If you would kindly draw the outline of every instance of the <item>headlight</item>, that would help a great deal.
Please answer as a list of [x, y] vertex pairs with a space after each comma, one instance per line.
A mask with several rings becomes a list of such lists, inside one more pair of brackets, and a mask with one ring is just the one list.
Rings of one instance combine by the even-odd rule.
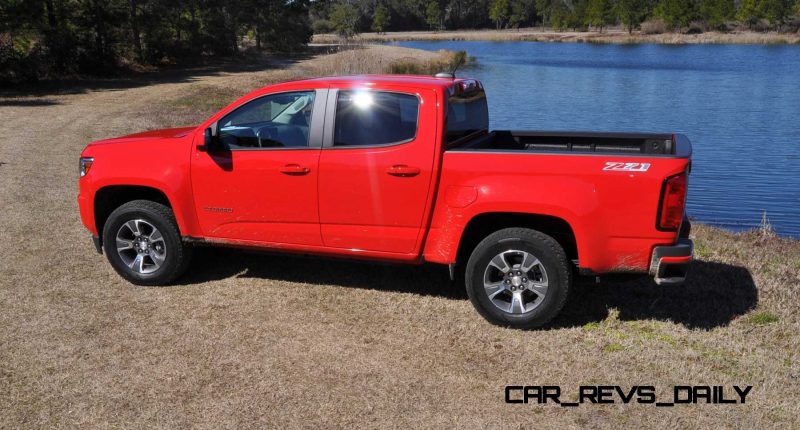
[[80, 160], [79, 167], [79, 171], [80, 177], [82, 177], [86, 175], [89, 171], [92, 165], [94, 160], [93, 157], [81, 157]]

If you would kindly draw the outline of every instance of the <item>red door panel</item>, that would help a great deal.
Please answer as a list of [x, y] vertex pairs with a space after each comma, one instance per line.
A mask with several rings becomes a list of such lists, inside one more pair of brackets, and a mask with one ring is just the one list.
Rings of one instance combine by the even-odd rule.
[[[431, 91], [419, 95], [419, 90], [407, 89], [408, 94], [418, 94], [420, 101], [416, 134], [410, 141], [394, 145], [374, 147], [336, 146], [323, 148], [320, 157], [319, 196], [320, 223], [324, 245], [329, 247], [400, 253], [411, 253], [420, 239], [422, 222], [430, 191], [435, 146], [436, 125], [435, 93]], [[355, 128], [359, 124], [349, 124]]]
[[317, 189], [319, 148], [310, 148], [299, 150], [268, 150], [234, 151], [218, 154], [196, 152], [192, 167], [192, 180], [200, 224], [207, 237], [226, 239], [252, 240], [262, 242], [313, 245], [322, 245], [318, 220]]

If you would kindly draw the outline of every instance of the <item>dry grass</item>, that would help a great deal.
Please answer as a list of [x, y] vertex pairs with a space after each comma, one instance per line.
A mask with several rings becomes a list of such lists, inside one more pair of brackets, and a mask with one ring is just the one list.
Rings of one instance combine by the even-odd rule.
[[[182, 284], [163, 288], [139, 288], [123, 282], [94, 250], [78, 218], [76, 204], [76, 159], [86, 141], [156, 127], [201, 120], [209, 110], [258, 85], [327, 69], [335, 57], [302, 60], [284, 69], [209, 74], [141, 86], [1, 100], [0, 199], [3, 206], [0, 264], [0, 428], [349, 428], [353, 427], [522, 428], [541, 426], [556, 428], [685, 427], [797, 428], [800, 424], [800, 319], [796, 310], [800, 291], [800, 242], [755, 233], [735, 234], [703, 226], [695, 228], [698, 257], [686, 286], [661, 288], [646, 280], [581, 282], [564, 313], [549, 330], [523, 332], [490, 326], [475, 313], [461, 288], [449, 285], [445, 267], [410, 268], [261, 255], [234, 250], [202, 249]], [[502, 403], [506, 384], [558, 384], [571, 391], [581, 384], [654, 384], [662, 394], [673, 384], [734, 384], [755, 386], [746, 405], [701, 405], [659, 409], [641, 405], [589, 405], [573, 409]], [[380, 65], [411, 55], [411, 51], [370, 47], [367, 56], [385, 56]]]
[[[425, 40], [429, 41], [442, 40], [446, 41], [455, 40], [523, 41], [560, 42], [615, 43], [695, 44], [800, 44], [800, 33], [754, 32], [733, 32], [725, 33], [713, 31], [700, 34], [683, 34], [679, 33], [647, 34], [638, 31], [630, 34], [623, 30], [608, 30], [601, 33], [593, 31], [585, 32], [555, 32], [551, 30], [533, 29], [518, 30], [466, 30], [435, 32], [416, 31], [408, 32], [390, 32], [381, 34], [371, 33], [362, 33], [353, 40], [357, 42], [381, 42], [415, 40]], [[314, 43], [329, 44], [341, 43], [339, 37], [332, 34], [318, 34], [313, 37]]]

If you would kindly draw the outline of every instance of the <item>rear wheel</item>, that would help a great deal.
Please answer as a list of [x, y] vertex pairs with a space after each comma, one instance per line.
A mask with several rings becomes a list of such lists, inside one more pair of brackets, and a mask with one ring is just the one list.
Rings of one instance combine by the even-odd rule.
[[478, 244], [469, 259], [465, 274], [466, 289], [471, 301], [480, 314], [492, 323], [517, 328], [534, 328], [544, 325], [557, 315], [564, 306], [571, 283], [571, 272], [564, 249], [551, 237], [538, 231], [521, 228], [508, 228], [491, 234]]
[[167, 206], [147, 200], [135, 200], [122, 205], [111, 213], [103, 229], [103, 242], [106, 256], [112, 266], [123, 278], [137, 285], [165, 285], [179, 277], [187, 269], [191, 255], [191, 248], [182, 242], [173, 213]]

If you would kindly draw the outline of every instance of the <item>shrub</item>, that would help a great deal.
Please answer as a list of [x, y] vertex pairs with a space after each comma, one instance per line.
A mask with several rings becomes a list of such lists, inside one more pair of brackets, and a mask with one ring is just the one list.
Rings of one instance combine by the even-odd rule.
[[706, 29], [704, 23], [698, 21], [694, 21], [689, 24], [689, 26], [687, 30], [687, 34], [699, 34], [704, 33]]
[[752, 27], [752, 30], [760, 32], [765, 32], [770, 30], [771, 26], [769, 20], [765, 19], [760, 19], [754, 23]]
[[13, 83], [25, 81], [32, 82], [37, 81], [39, 77], [47, 74], [45, 56], [41, 44], [36, 40], [29, 39], [22, 37], [16, 39], [8, 33], [0, 33], [0, 82], [5, 83]]
[[645, 21], [641, 25], [641, 34], [661, 34], [667, 32], [667, 26], [664, 21], [659, 19]]
[[411, 58], [398, 60], [389, 65], [389, 73], [396, 74], [425, 75], [431, 75], [440, 72], [453, 70], [458, 64], [465, 65], [475, 61], [474, 59], [468, 56], [466, 51], [442, 52], [441, 59], [424, 62]]
[[330, 21], [323, 19], [316, 19], [312, 24], [312, 29], [314, 34], [324, 34], [333, 33], [334, 29]]

